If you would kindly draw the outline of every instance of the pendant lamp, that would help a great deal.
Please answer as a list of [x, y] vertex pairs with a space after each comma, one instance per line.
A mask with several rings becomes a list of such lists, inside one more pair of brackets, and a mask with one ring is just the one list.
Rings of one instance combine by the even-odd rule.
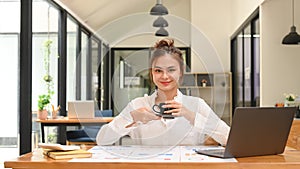
[[160, 16], [154, 21], [153, 26], [154, 27], [167, 27], [168, 26], [168, 22], [161, 16]]
[[160, 27], [160, 28], [157, 32], [156, 30], [155, 36], [168, 36], [169, 34], [166, 29], [163, 28], [165, 27]]
[[167, 15], [168, 13], [168, 12], [167, 8], [163, 6], [161, 0], [157, 0], [157, 4], [153, 7], [152, 8], [150, 11], [150, 14], [153, 15]]
[[291, 45], [295, 45], [300, 43], [300, 35], [296, 32], [296, 28], [294, 24], [294, 0], [292, 0], [292, 25], [290, 29], [290, 33], [285, 36], [282, 41], [282, 44]]

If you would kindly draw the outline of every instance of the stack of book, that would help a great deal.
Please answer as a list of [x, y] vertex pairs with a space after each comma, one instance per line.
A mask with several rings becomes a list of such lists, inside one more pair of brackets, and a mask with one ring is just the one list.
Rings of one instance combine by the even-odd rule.
[[87, 158], [92, 157], [92, 153], [85, 150], [80, 149], [78, 150], [58, 150], [44, 149], [43, 152], [44, 155], [54, 159], [63, 159], [80, 158]]
[[86, 150], [80, 149], [80, 147], [78, 146], [69, 146], [57, 144], [46, 144], [42, 143], [38, 145], [40, 146], [38, 147], [43, 148], [43, 155], [55, 159], [63, 159], [82, 158], [88, 158], [92, 157], [92, 153]]

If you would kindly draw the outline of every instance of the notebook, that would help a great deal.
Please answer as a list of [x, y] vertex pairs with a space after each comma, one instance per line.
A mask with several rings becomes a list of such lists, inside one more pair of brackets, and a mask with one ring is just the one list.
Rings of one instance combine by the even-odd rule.
[[71, 119], [81, 119], [94, 118], [95, 115], [94, 114], [95, 110], [94, 105], [94, 101], [90, 100], [86, 101], [69, 101], [68, 104], [68, 118]]
[[234, 109], [235, 110], [229, 135], [227, 142], [226, 147], [201, 149], [196, 150], [197, 153], [211, 156], [223, 158], [244, 157], [266, 155], [271, 155], [280, 154], [284, 151], [293, 119], [297, 109], [296, 107], [242, 107]]

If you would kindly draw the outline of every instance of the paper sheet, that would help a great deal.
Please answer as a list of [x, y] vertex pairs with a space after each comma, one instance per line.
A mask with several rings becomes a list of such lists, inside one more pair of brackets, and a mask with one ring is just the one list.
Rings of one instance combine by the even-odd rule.
[[195, 153], [194, 149], [207, 148], [203, 146], [177, 146], [173, 147], [157, 146], [96, 146], [89, 150], [93, 154], [92, 158], [83, 158], [73, 159], [69, 162], [238, 162], [235, 158], [224, 159], [220, 158], [211, 157]]

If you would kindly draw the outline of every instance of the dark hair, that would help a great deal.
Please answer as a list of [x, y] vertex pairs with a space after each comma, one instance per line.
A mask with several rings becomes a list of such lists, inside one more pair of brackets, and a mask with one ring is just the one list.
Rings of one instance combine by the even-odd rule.
[[[150, 68], [149, 73], [150, 79], [153, 85], [152, 75], [151, 71], [153, 63], [156, 59], [167, 54], [168, 54], [178, 61], [180, 68], [181, 73], [183, 76], [184, 68], [184, 61], [182, 56], [182, 52], [178, 48], [174, 46], [174, 40], [172, 39], [163, 39], [155, 43], [154, 47], [152, 49], [152, 56], [150, 60]], [[180, 82], [182, 81], [182, 77], [181, 75]]]
[[179, 62], [181, 74], [182, 73], [184, 72], [184, 63], [182, 55], [182, 52], [178, 48], [174, 46], [174, 40], [172, 39], [163, 39], [159, 41], [154, 45], [153, 52], [150, 62], [150, 67], [152, 67], [153, 62], [159, 57], [168, 54], [170, 55]]

